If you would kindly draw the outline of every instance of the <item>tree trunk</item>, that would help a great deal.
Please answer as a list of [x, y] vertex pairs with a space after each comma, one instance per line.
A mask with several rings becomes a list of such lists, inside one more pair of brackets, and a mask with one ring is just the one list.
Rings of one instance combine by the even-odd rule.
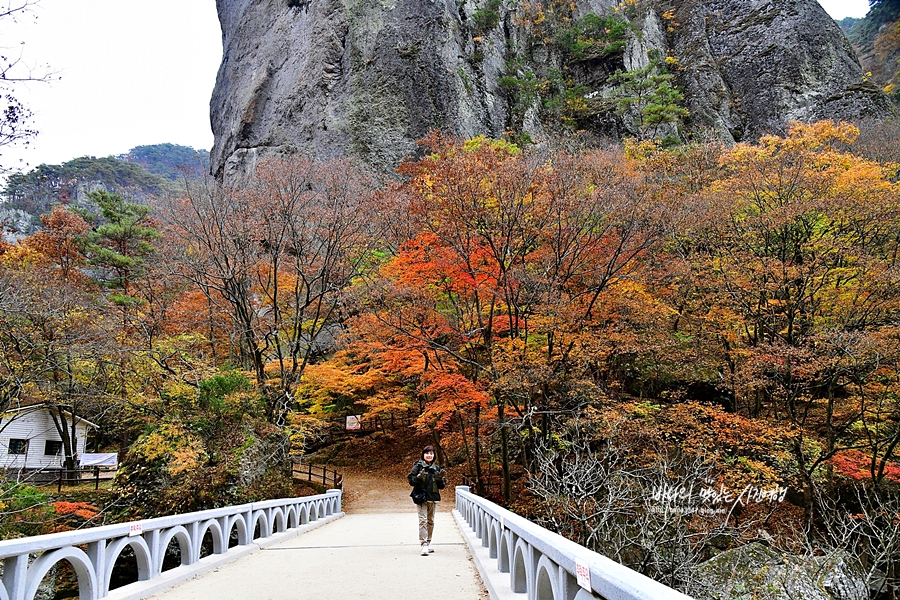
[[435, 449], [437, 463], [441, 465], [447, 465], [446, 456], [440, 443], [440, 439], [437, 429], [430, 425], [429, 426]]
[[461, 412], [456, 413], [460, 424], [461, 432], [461, 438], [466, 459], [469, 473], [473, 473], [472, 453], [471, 454], [465, 432], [466, 426]]
[[483, 496], [486, 494], [484, 487], [481, 463], [480, 442], [480, 405], [476, 405], [475, 409], [474, 438], [474, 449], [475, 471], [475, 476], [477, 485], [476, 489], [476, 493]]
[[67, 470], [74, 470], [76, 467], [76, 460], [77, 438], [74, 434], [75, 430], [74, 415], [72, 434], [70, 433], [64, 408], [58, 407], [54, 407], [47, 410], [54, 423], [56, 429], [62, 440], [64, 461], [63, 468]]
[[509, 466], [508, 443], [508, 432], [505, 421], [505, 407], [504, 403], [501, 399], [498, 403], [498, 424], [500, 428], [501, 442], [501, 463], [503, 479], [503, 498], [505, 503], [509, 503], [511, 498], [511, 483]]

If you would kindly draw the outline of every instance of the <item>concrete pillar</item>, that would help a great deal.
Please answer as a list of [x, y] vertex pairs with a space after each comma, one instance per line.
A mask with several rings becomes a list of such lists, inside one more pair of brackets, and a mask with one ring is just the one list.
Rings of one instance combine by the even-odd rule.
[[4, 569], [2, 581], [10, 600], [24, 600], [28, 562], [28, 554], [10, 557], [4, 559]]

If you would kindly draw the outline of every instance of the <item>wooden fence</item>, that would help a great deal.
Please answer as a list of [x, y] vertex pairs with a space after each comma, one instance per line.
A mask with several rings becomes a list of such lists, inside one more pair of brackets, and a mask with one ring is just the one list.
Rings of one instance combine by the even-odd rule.
[[391, 413], [382, 415], [370, 416], [364, 415], [358, 420], [359, 429], [346, 429], [347, 416], [343, 416], [331, 417], [327, 419], [329, 426], [329, 432], [339, 434], [363, 434], [396, 429], [413, 425], [419, 414], [411, 410], [404, 413]]
[[294, 462], [292, 470], [292, 477], [297, 480], [320, 484], [328, 489], [342, 489], [343, 482], [343, 478], [342, 474], [335, 470], [322, 466]]
[[312, 452], [337, 440], [357, 435], [366, 435], [380, 431], [393, 430], [413, 425], [418, 417], [418, 413], [414, 411], [408, 411], [404, 413], [393, 413], [375, 416], [364, 415], [357, 421], [358, 429], [347, 429], [347, 416], [334, 416], [323, 419], [326, 426], [325, 430], [307, 443], [306, 452]]
[[60, 492], [63, 484], [74, 485], [92, 481], [94, 482], [95, 490], [99, 488], [99, 481], [110, 481], [114, 479], [117, 471], [117, 467], [107, 466], [95, 466], [93, 467], [82, 467], [74, 469], [59, 469], [57, 477], [57, 491]]

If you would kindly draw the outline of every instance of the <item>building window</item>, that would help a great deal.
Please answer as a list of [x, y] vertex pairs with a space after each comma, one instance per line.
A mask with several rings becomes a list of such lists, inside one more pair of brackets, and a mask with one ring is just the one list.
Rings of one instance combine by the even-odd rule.
[[8, 449], [8, 453], [12, 455], [22, 455], [26, 454], [27, 450], [28, 441], [23, 439], [10, 439]]
[[52, 456], [59, 455], [62, 450], [62, 442], [54, 440], [46, 440], [45, 445], [45, 450], [44, 454], [48, 456]]

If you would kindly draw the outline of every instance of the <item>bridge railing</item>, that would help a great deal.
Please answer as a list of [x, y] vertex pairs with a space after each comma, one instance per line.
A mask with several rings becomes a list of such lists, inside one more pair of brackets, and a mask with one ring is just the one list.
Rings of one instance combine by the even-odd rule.
[[[265, 539], [341, 513], [342, 491], [330, 490], [324, 494], [306, 497], [273, 500], [132, 522], [4, 541], [0, 541], [0, 560], [4, 561], [0, 600], [33, 600], [45, 575], [60, 561], [67, 561], [77, 575], [80, 600], [139, 597], [132, 594], [135, 586], [146, 592], [153, 580], [168, 578], [171, 585], [205, 570], [199, 567], [213, 566], [256, 548], [253, 544], [264, 545]], [[110, 581], [116, 561], [126, 546], [131, 546], [137, 560], [138, 582], [110, 591]], [[180, 548], [181, 564], [177, 569], [162, 571], [166, 551], [173, 539]], [[200, 549], [207, 532], [212, 537], [213, 555], [200, 559]], [[229, 548], [229, 541], [234, 530], [237, 535], [238, 546]], [[253, 538], [258, 525], [260, 533], [258, 540]], [[178, 578], [171, 574], [179, 569]]]
[[461, 518], [469, 525], [487, 553], [487, 559], [496, 559], [496, 570], [503, 574], [509, 574], [508, 588], [515, 593], [526, 593], [528, 600], [691, 600], [689, 597], [542, 527], [487, 500], [471, 493], [467, 486], [457, 486], [456, 491], [456, 508]]

